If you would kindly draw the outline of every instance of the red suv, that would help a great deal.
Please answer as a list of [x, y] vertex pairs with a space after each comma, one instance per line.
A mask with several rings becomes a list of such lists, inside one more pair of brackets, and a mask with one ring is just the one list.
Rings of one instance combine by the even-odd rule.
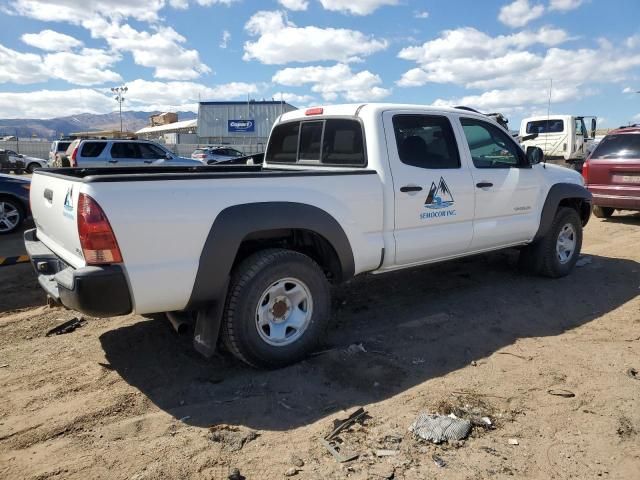
[[609, 132], [590, 155], [583, 167], [582, 173], [586, 186], [593, 196], [593, 212], [596, 217], [607, 218], [611, 216], [615, 210], [633, 210], [640, 211], [640, 124], [628, 127], [623, 127]]

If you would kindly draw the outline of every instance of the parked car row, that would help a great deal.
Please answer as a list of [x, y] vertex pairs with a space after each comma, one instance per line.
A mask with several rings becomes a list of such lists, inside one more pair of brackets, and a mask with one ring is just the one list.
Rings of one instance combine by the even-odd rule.
[[25, 171], [32, 173], [37, 168], [45, 167], [47, 164], [46, 160], [21, 154], [18, 153], [12, 150], [5, 149], [0, 151], [0, 171], [9, 173], [8, 172], [12, 171], [17, 174], [21, 174]]

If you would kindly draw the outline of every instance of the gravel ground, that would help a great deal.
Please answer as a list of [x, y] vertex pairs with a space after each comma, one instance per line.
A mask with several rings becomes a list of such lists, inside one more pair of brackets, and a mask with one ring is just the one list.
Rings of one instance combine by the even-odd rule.
[[[585, 232], [584, 264], [565, 279], [553, 280], [518, 274], [514, 252], [502, 252], [439, 265], [356, 280], [334, 291], [333, 325], [326, 350], [292, 367], [270, 372], [251, 370], [224, 354], [208, 361], [194, 353], [189, 336], [177, 337], [167, 322], [134, 316], [91, 320], [70, 334], [46, 337], [47, 330], [74, 317], [74, 312], [44, 307], [44, 297], [28, 264], [0, 269], [0, 479], [226, 479], [234, 467], [248, 480], [282, 479], [287, 474], [300, 479], [483, 479], [487, 478], [582, 479], [591, 478], [634, 479], [640, 470], [640, 372], [640, 330], [640, 215], [628, 214], [606, 220], [592, 219]], [[490, 417], [493, 429], [474, 427], [469, 439], [453, 444], [434, 445], [416, 440], [407, 430], [419, 412], [425, 412]], [[338, 464], [319, 441], [333, 429], [335, 419], [343, 419], [361, 405], [368, 415], [340, 434], [343, 450], [358, 453], [356, 460]]]

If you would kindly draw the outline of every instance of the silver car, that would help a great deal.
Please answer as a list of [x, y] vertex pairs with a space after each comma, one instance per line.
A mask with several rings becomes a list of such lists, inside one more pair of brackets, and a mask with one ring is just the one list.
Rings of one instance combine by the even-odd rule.
[[205, 147], [197, 149], [192, 153], [191, 158], [195, 160], [198, 160], [205, 164], [211, 165], [223, 161], [225, 161], [245, 156], [245, 154], [235, 149], [221, 146], [219, 147]]
[[72, 142], [66, 153], [67, 162], [61, 166], [66, 166], [87, 168], [96, 167], [161, 166], [202, 166], [202, 162], [177, 156], [163, 146], [151, 141], [143, 140], [97, 139], [79, 139]]

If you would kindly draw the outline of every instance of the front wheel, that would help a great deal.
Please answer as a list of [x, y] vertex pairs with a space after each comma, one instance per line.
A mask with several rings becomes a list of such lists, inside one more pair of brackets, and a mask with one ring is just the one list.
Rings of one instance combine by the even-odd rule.
[[299, 361], [315, 349], [323, 339], [328, 324], [330, 309], [330, 292], [328, 282], [321, 268], [311, 258], [298, 252], [282, 249], [270, 249], [256, 253], [242, 262], [232, 274], [222, 325], [222, 339], [227, 349], [244, 362], [254, 367], [277, 368]]
[[33, 173], [36, 169], [41, 168], [41, 165], [35, 162], [31, 162], [33, 163], [29, 163], [26, 169], [29, 174], [33, 174]]
[[521, 255], [521, 264], [534, 272], [548, 277], [557, 278], [568, 275], [574, 267], [580, 255], [583, 234], [581, 220], [576, 210], [566, 207], [560, 207], [557, 212], [551, 227], [544, 237], [534, 244], [522, 250]]
[[613, 215], [614, 211], [614, 208], [609, 207], [593, 206], [593, 214], [598, 218], [609, 218]]
[[24, 215], [21, 207], [16, 200], [8, 198], [0, 198], [0, 234], [8, 234], [14, 232], [21, 225], [24, 220]]

